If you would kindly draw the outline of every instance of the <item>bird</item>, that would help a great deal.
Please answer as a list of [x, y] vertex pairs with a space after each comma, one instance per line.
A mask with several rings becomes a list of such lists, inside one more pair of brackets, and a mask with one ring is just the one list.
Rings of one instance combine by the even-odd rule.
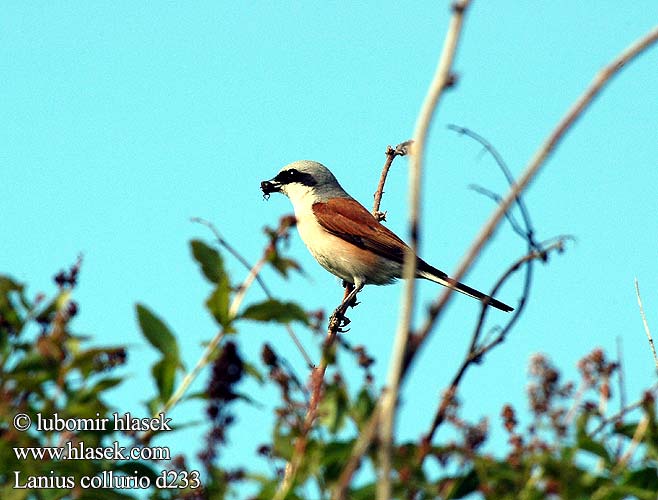
[[[330, 170], [319, 162], [302, 159], [284, 166], [274, 178], [261, 182], [260, 187], [264, 197], [268, 199], [271, 193], [282, 193], [290, 199], [294, 209], [298, 233], [310, 252], [320, 265], [344, 282], [346, 293], [342, 303], [335, 311], [334, 315], [351, 305], [355, 305], [356, 296], [366, 284], [387, 285], [402, 277], [404, 257], [409, 248], [402, 239], [385, 226], [362, 205], [345, 191]], [[497, 309], [507, 312], [513, 311], [512, 307], [469, 286], [453, 279], [416, 255], [416, 278], [425, 279], [453, 289]]]

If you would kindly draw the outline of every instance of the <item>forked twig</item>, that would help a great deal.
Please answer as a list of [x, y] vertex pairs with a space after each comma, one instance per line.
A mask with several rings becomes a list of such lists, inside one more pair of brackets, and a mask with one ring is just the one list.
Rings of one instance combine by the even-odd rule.
[[[511, 171], [504, 160], [502, 156], [493, 145], [489, 141], [479, 134], [465, 127], [449, 124], [449, 129], [473, 139], [479, 143], [492, 157], [504, 175], [510, 187], [514, 186], [515, 181]], [[531, 222], [529, 213], [522, 198], [518, 195], [515, 200], [520, 212], [526, 228], [524, 232], [509, 212], [505, 214], [515, 231], [522, 237], [528, 241], [531, 247], [535, 250], [540, 251], [534, 239], [534, 230]], [[494, 199], [497, 203], [501, 202], [502, 198], [488, 190], [475, 186], [470, 187]]]

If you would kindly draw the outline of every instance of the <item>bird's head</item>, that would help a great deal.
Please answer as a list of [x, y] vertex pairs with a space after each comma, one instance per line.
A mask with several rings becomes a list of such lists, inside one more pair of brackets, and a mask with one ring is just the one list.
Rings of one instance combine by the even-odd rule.
[[315, 200], [322, 201], [334, 197], [344, 197], [348, 196], [341, 187], [332, 172], [321, 164], [315, 161], [304, 160], [291, 163], [283, 167], [275, 177], [270, 180], [261, 182], [260, 187], [265, 197], [274, 192], [280, 192], [286, 195], [294, 204], [309, 196]]

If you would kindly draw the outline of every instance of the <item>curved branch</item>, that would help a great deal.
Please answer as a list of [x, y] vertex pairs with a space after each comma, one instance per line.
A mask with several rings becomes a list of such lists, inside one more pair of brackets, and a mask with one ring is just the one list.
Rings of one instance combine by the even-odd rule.
[[537, 260], [544, 260], [551, 251], [563, 252], [565, 240], [561, 239], [539, 251], [533, 250], [513, 263], [499, 279], [491, 291], [492, 297], [505, 282], [524, 265], [527, 271], [522, 298], [512, 317], [492, 341], [482, 345], [478, 344], [487, 310], [486, 304], [483, 303], [480, 315], [472, 336], [468, 352], [444, 394], [429, 430], [423, 438], [419, 462], [422, 464], [430, 445], [435, 432], [445, 419], [447, 410], [457, 391], [459, 385], [468, 368], [473, 364], [479, 362], [485, 354], [505, 340], [506, 336], [520, 316], [526, 305], [531, 282], [531, 264]]
[[[598, 73], [587, 89], [568, 111], [534, 155], [521, 176], [501, 202], [497, 209], [483, 227], [464, 257], [452, 277], [458, 281], [462, 278], [479, 256], [482, 250], [493, 234], [499, 223], [511, 205], [526, 188], [535, 177], [549, 156], [565, 135], [599, 94], [608, 82], [626, 65], [658, 41], [658, 26], [644, 36], [625, 49], [620, 55]], [[439, 298], [431, 307], [427, 318], [410, 347], [410, 351], [405, 363], [404, 372], [406, 373], [417, 352], [431, 332], [438, 317], [450, 298], [452, 289], [446, 289]]]

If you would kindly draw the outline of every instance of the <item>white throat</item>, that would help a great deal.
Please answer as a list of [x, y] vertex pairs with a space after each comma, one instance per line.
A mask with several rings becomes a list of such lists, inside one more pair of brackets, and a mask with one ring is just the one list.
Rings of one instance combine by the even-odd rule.
[[318, 197], [314, 189], [297, 183], [293, 183], [282, 187], [282, 191], [290, 200], [294, 207], [295, 213], [299, 218], [299, 211], [310, 210], [312, 206], [315, 202], [320, 201], [320, 197]]

